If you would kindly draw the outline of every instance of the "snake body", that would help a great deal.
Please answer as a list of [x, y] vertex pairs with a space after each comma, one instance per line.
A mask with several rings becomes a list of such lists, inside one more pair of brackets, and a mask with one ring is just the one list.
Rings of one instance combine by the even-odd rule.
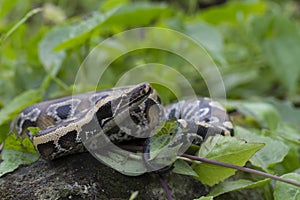
[[[57, 99], [42, 102], [26, 108], [17, 116], [13, 123], [13, 129], [16, 134], [22, 137], [28, 135], [32, 141], [35, 147], [42, 157], [49, 160], [62, 156], [85, 150], [81, 142], [87, 140], [100, 132], [104, 133], [111, 142], [116, 143], [132, 140], [139, 138], [147, 138], [155, 127], [165, 120], [172, 118], [176, 118], [184, 128], [188, 128], [190, 132], [196, 134], [203, 139], [210, 134], [233, 135], [233, 127], [224, 108], [219, 103], [208, 98], [200, 98], [183, 100], [165, 107], [161, 105], [161, 100], [157, 93], [149, 83], [142, 83], [134, 86], [121, 87], [93, 92], [85, 93]], [[41, 130], [34, 135], [27, 127], [37, 127]]]

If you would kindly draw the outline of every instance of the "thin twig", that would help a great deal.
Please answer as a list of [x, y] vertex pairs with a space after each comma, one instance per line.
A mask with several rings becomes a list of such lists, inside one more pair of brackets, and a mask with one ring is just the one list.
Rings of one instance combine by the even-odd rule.
[[246, 172], [250, 173], [255, 174], [269, 178], [287, 183], [300, 187], [300, 183], [296, 181], [284, 178], [274, 175], [270, 174], [260, 171], [245, 167], [243, 167], [227, 163], [217, 161], [208, 159], [207, 158], [203, 158], [196, 156], [185, 154], [180, 155], [183, 157], [185, 157], [194, 160], [195, 160], [211, 164], [225, 167], [235, 169]]
[[[284, 178], [274, 175], [264, 172], [260, 171], [245, 167], [243, 167], [231, 164], [218, 161], [212, 160], [206, 158], [202, 158], [200, 157], [187, 154], [183, 154], [178, 156], [180, 156], [180, 157], [207, 163], [211, 164], [228, 168], [236, 169], [242, 171], [249, 173], [256, 174], [265, 177], [269, 178], [283, 182], [294, 185], [300, 187], [300, 182], [299, 182], [289, 179]], [[124, 144], [123, 148], [127, 149], [136, 150], [142, 150], [142, 147], [138, 146], [131, 146], [127, 145], [126, 147]]]
[[171, 195], [170, 191], [164, 178], [161, 174], [159, 174], [160, 180], [165, 193], [168, 200], [173, 200], [173, 199]]

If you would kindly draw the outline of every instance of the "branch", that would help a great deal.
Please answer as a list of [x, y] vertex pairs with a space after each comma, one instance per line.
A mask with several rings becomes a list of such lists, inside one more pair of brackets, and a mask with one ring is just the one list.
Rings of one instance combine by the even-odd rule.
[[190, 160], [195, 160], [211, 164], [225, 167], [235, 169], [246, 172], [259, 175], [265, 177], [280, 181], [290, 184], [300, 187], [300, 183], [296, 181], [284, 178], [274, 175], [260, 171], [245, 167], [243, 167], [227, 163], [217, 161], [208, 159], [207, 158], [203, 158], [196, 156], [186, 154], [182, 154], [181, 156], [187, 158], [192, 159]]

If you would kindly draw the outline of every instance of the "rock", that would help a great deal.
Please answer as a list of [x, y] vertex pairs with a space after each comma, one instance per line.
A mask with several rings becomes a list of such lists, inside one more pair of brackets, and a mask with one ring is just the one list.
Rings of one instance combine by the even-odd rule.
[[[139, 191], [137, 199], [166, 199], [160, 180], [159, 175], [155, 173], [149, 173], [135, 177], [123, 175], [116, 171], [102, 164], [88, 153], [81, 153], [60, 158], [50, 162], [41, 159], [31, 165], [23, 166], [14, 172], [6, 175], [0, 179], [0, 199], [91, 199], [128, 199], [133, 191]], [[190, 199], [197, 198], [208, 193], [209, 188], [203, 185], [199, 182], [190, 177], [176, 174], [169, 172], [163, 175], [174, 199]]]

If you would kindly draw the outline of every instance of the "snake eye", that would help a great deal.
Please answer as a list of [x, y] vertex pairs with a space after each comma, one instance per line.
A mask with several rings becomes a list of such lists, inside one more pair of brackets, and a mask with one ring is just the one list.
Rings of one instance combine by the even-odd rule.
[[145, 83], [141, 84], [137, 87], [133, 89], [134, 90], [130, 92], [130, 96], [129, 105], [131, 105], [137, 102], [138, 102], [151, 94], [152, 90], [151, 85], [150, 87], [149, 83]]
[[67, 104], [69, 105], [64, 105], [57, 108], [56, 110], [57, 116], [61, 119], [67, 119], [70, 114], [71, 114], [71, 109], [72, 111], [71, 106], [71, 104]]

